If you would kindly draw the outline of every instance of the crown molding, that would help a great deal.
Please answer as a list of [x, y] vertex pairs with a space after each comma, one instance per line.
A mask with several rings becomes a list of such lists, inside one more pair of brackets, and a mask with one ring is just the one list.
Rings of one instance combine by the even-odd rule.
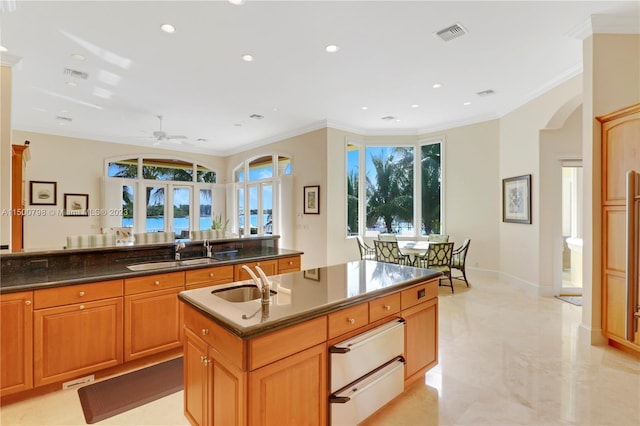
[[584, 22], [575, 27], [566, 33], [567, 36], [583, 40], [594, 34], [640, 34], [640, 16], [636, 15], [607, 15], [597, 14], [592, 16]]

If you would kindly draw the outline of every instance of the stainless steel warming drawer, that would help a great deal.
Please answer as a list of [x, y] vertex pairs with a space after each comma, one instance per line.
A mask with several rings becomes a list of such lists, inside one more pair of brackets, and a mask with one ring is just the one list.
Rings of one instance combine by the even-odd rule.
[[363, 420], [387, 402], [404, 391], [404, 360], [402, 356], [404, 351], [404, 319], [396, 319], [352, 338], [329, 347], [330, 357], [331, 425], [353, 425]]

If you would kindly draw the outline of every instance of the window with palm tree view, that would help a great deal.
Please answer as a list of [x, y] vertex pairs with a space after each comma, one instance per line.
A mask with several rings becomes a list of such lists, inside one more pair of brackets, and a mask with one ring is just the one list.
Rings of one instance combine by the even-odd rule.
[[370, 235], [378, 233], [390, 233], [412, 236], [441, 232], [441, 140], [430, 143], [413, 146], [380, 146], [347, 143], [347, 235]]
[[108, 161], [107, 177], [120, 179], [122, 211], [123, 212], [121, 226], [134, 228], [135, 232], [150, 232], [173, 231], [177, 238], [188, 238], [190, 230], [210, 229], [212, 224], [213, 206], [213, 191], [216, 180], [216, 172], [204, 166], [190, 161], [164, 158], [146, 158], [142, 157]]

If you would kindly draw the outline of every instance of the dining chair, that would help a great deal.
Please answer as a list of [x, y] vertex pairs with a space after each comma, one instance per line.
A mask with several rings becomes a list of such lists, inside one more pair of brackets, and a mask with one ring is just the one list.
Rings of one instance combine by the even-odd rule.
[[356, 238], [361, 258], [361, 260], [376, 260], [375, 248], [369, 246], [365, 243], [360, 235], [357, 235]]
[[390, 241], [374, 240], [373, 243], [374, 243], [375, 255], [377, 261], [379, 261], [404, 265], [409, 265], [411, 264], [409, 256], [401, 253], [399, 249], [397, 241]]
[[[454, 290], [451, 275], [451, 266], [454, 242], [448, 242], [436, 243], [430, 242], [426, 254], [418, 259], [418, 266], [429, 269], [440, 271], [449, 280], [451, 289], [453, 294]], [[442, 285], [442, 278], [440, 278], [439, 285]]]
[[454, 279], [460, 279], [464, 281], [469, 288], [469, 283], [466, 276], [465, 266], [466, 262], [466, 258], [470, 244], [470, 239], [465, 239], [462, 245], [458, 248], [453, 250], [452, 257], [452, 261], [451, 268], [461, 271], [462, 275], [453, 276]]
[[443, 234], [429, 234], [428, 237], [428, 241], [431, 242], [448, 242], [449, 240], [449, 235]]
[[397, 237], [396, 234], [388, 233], [380, 233], [382, 234], [378, 234], [378, 240], [385, 241], [397, 241]]

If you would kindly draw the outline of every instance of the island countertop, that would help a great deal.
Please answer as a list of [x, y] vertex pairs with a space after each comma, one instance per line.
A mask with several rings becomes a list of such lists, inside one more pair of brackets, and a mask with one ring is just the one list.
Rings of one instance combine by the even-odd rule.
[[216, 286], [184, 291], [179, 294], [179, 299], [192, 306], [233, 334], [244, 339], [250, 338], [327, 314], [331, 312], [424, 282], [436, 278], [442, 274], [438, 271], [375, 261], [361, 261], [347, 263], [269, 277], [271, 288], [277, 292], [271, 296], [270, 304], [263, 309], [260, 298], [244, 302], [231, 302], [214, 295], [218, 291], [243, 285], [254, 285], [251, 280]]

